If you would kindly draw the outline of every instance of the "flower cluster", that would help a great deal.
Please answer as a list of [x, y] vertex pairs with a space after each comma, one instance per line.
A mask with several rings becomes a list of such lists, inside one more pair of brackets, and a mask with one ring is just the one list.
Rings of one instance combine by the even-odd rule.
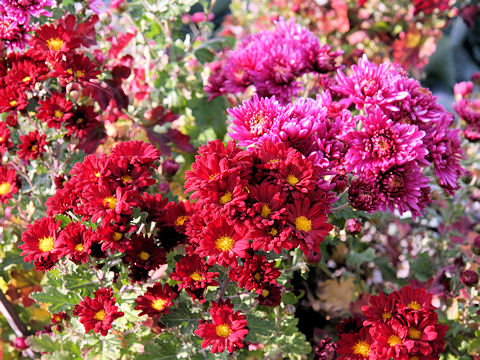
[[230, 93], [245, 92], [248, 87], [253, 85], [258, 95], [264, 97], [276, 96], [282, 103], [289, 103], [292, 97], [297, 95], [302, 87], [298, 78], [305, 74], [313, 72], [322, 74], [334, 71], [338, 68], [337, 59], [343, 52], [335, 51], [328, 44], [320, 44], [317, 37], [305, 28], [295, 23], [293, 19], [288, 22], [281, 19], [275, 22], [275, 29], [270, 31], [263, 31], [249, 36], [243, 40], [237, 49], [229, 52], [224, 66], [217, 69], [212, 75], [209, 81], [209, 85], [206, 89], [212, 97]]
[[[458, 135], [460, 130], [449, 128], [453, 121], [452, 115], [436, 102], [436, 98], [415, 80], [404, 75], [401, 70], [386, 63], [379, 65], [370, 62], [365, 57], [352, 67], [349, 76], [339, 70], [335, 79], [316, 99], [298, 99], [293, 103], [285, 106], [278, 103], [275, 98], [260, 98], [256, 95], [239, 106], [229, 110], [232, 120], [232, 131], [229, 135], [241, 145], [259, 145], [265, 142], [282, 143], [296, 149], [326, 175], [332, 175], [332, 184], [339, 192], [347, 186], [345, 175], [350, 174], [352, 178], [349, 190], [349, 201], [354, 208], [370, 212], [381, 210], [405, 212], [410, 211], [413, 217], [420, 215], [429, 201], [430, 179], [424, 175], [424, 169], [432, 165], [439, 184], [451, 195], [458, 187], [458, 180], [463, 171], [459, 163], [463, 153]], [[350, 105], [355, 106], [356, 111], [351, 110]]]
[[361, 307], [365, 317], [365, 321], [350, 321], [350, 326], [343, 324], [337, 328], [340, 336], [338, 343], [337, 352], [340, 360], [385, 359], [401, 360], [416, 359], [438, 359], [444, 348], [445, 344], [444, 339], [448, 326], [440, 324], [432, 302], [432, 296], [422, 288], [414, 288], [406, 286], [399, 291], [395, 291], [388, 295], [381, 293], [377, 296], [372, 296], [369, 301], [370, 305]]
[[466, 123], [466, 127], [464, 130], [464, 136], [470, 141], [475, 142], [480, 140], [480, 97], [479, 93], [474, 92], [474, 84], [480, 85], [480, 73], [476, 73], [472, 75], [472, 81], [461, 82], [456, 84], [454, 88], [454, 94], [457, 101], [453, 105], [454, 110], [462, 120]]

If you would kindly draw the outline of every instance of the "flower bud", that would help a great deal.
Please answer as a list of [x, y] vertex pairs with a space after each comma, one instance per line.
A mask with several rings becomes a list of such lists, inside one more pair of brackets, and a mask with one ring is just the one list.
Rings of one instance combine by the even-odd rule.
[[472, 252], [475, 254], [480, 256], [480, 235], [474, 239], [472, 246]]
[[25, 337], [18, 337], [13, 340], [13, 345], [16, 349], [21, 350], [27, 349], [29, 347], [25, 340]]
[[464, 285], [468, 287], [475, 286], [478, 282], [478, 277], [477, 273], [471, 270], [464, 270], [461, 274], [461, 280]]
[[346, 222], [345, 226], [345, 230], [350, 233], [354, 235], [360, 233], [362, 229], [362, 223], [357, 219], [348, 219]]
[[177, 172], [179, 168], [179, 164], [175, 162], [175, 160], [166, 159], [163, 163], [162, 166], [162, 172], [164, 176], [169, 177], [174, 176]]

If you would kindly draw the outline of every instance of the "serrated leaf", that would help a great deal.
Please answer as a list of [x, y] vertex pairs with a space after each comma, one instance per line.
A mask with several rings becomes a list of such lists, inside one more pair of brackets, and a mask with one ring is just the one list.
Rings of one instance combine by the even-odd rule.
[[247, 335], [245, 339], [246, 341], [255, 342], [261, 342], [266, 340], [275, 335], [276, 331], [275, 323], [270, 320], [266, 318], [262, 318], [258, 316], [250, 313], [247, 317], [247, 325], [249, 329], [249, 333]]
[[26, 339], [27, 344], [36, 352], [54, 352], [60, 350], [60, 343], [56, 342], [50, 335], [45, 334], [41, 334], [37, 336], [34, 335], [30, 336]]
[[373, 248], [369, 248], [364, 251], [359, 253], [354, 251], [350, 251], [347, 255], [347, 265], [350, 266], [354, 267], [362, 265], [362, 264], [370, 262], [374, 260], [376, 256], [375, 254], [375, 250]]
[[72, 293], [72, 294], [67, 293], [67, 294], [62, 293], [59, 289], [48, 287], [42, 289], [42, 292], [38, 292], [30, 294], [30, 297], [34, 299], [35, 301], [47, 304], [49, 304], [48, 309], [50, 313], [56, 313], [61, 311], [65, 311], [70, 309], [77, 304], [78, 304], [79, 300], [78, 296]]

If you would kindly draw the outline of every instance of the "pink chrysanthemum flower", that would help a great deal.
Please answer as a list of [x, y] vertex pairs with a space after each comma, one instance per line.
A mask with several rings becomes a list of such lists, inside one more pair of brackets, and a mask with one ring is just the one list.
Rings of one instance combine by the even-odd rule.
[[274, 97], [270, 98], [260, 98], [255, 93], [252, 99], [245, 101], [240, 106], [227, 110], [229, 114], [233, 117], [232, 124], [232, 130], [229, 134], [230, 137], [238, 141], [239, 146], [248, 146], [255, 143], [261, 142], [269, 132], [275, 121], [285, 122], [288, 115], [285, 109]]
[[392, 109], [397, 108], [391, 103], [404, 99], [409, 94], [405, 91], [398, 91], [395, 84], [401, 77], [391, 65], [387, 63], [379, 65], [370, 62], [365, 55], [359, 60], [358, 65], [352, 65], [352, 73], [349, 77], [339, 70], [335, 78], [338, 85], [331, 87], [336, 91], [338, 91], [351, 99], [358, 109], [362, 109], [367, 105], [374, 105]]
[[423, 131], [418, 130], [416, 126], [407, 124], [395, 123], [389, 119], [378, 109], [369, 113], [367, 117], [363, 118], [363, 130], [349, 132], [344, 139], [350, 144], [345, 160], [345, 165], [348, 171], [362, 171], [377, 170], [384, 171], [395, 165], [401, 165], [411, 161], [422, 160], [427, 152], [422, 140], [425, 135]]

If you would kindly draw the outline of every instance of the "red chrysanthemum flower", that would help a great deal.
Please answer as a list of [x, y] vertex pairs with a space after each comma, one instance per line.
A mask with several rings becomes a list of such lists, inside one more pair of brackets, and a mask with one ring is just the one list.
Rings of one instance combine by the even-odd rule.
[[432, 295], [427, 293], [425, 289], [421, 288], [413, 288], [410, 286], [404, 286], [398, 293], [398, 305], [399, 309], [408, 308], [414, 311], [425, 310], [431, 310], [435, 309], [432, 305]]
[[10, 135], [11, 133], [5, 122], [0, 122], [0, 156], [4, 156], [3, 155], [7, 150], [13, 146], [13, 144], [10, 139]]
[[33, 89], [36, 83], [40, 81], [44, 81], [47, 77], [48, 71], [48, 67], [43, 63], [35, 61], [30, 58], [26, 58], [21, 60], [19, 59], [13, 62], [10, 70], [5, 78], [6, 85], [19, 87], [25, 89]]
[[82, 263], [86, 262], [91, 252], [91, 247], [93, 240], [93, 232], [89, 227], [88, 229], [80, 222], [72, 222], [67, 225], [60, 234], [58, 241], [58, 245], [61, 256], [68, 256], [73, 261]]
[[170, 306], [172, 306], [172, 301], [177, 295], [169, 285], [165, 284], [163, 288], [161, 283], [155, 283], [152, 287], [148, 287], [144, 295], [138, 297], [136, 300], [137, 306], [136, 304], [135, 310], [141, 311], [139, 316], [146, 315], [150, 317], [157, 317], [163, 314], [168, 314], [170, 311]]
[[240, 311], [234, 312], [232, 308], [228, 305], [219, 305], [212, 301], [212, 306], [210, 310], [210, 314], [212, 318], [211, 322], [207, 322], [200, 324], [198, 329], [193, 332], [203, 339], [201, 347], [205, 348], [212, 345], [211, 352], [214, 353], [223, 353], [226, 347], [230, 353], [234, 352], [236, 348], [241, 348], [245, 345], [242, 341], [249, 332], [246, 328], [247, 322], [244, 315], [242, 315]]
[[278, 254], [283, 250], [281, 249], [289, 250], [294, 247], [294, 243], [291, 238], [293, 230], [285, 220], [280, 220], [274, 222], [271, 226], [260, 228], [262, 229], [257, 228], [252, 231], [251, 238], [253, 239], [252, 246], [253, 250], [259, 250], [261, 249], [266, 252], [274, 250], [273, 251]]
[[195, 252], [202, 257], [209, 256], [207, 263], [209, 265], [218, 264], [226, 267], [230, 266], [234, 267], [237, 266], [237, 258], [244, 258], [248, 257], [247, 250], [251, 247], [247, 238], [248, 234], [248, 229], [244, 226], [240, 226], [237, 224], [229, 224], [223, 216], [221, 216], [209, 224], [203, 235]]
[[245, 179], [241, 179], [237, 174], [232, 174], [220, 181], [210, 183], [207, 188], [199, 191], [199, 203], [208, 207], [208, 210], [221, 213], [225, 215], [229, 218], [234, 218], [238, 216], [242, 217], [246, 210], [246, 206], [245, 202], [248, 196], [246, 189], [247, 185], [247, 181]]
[[93, 154], [84, 157], [83, 162], [79, 162], [75, 164], [70, 172], [72, 179], [69, 181], [77, 187], [82, 189], [85, 188], [90, 188], [93, 184], [98, 184], [104, 179], [110, 176], [111, 171], [110, 171], [108, 159], [107, 155], [103, 154], [99, 157]]
[[362, 360], [369, 359], [372, 345], [373, 341], [370, 335], [369, 336], [368, 328], [363, 328], [360, 332], [352, 334], [342, 334], [337, 344], [338, 346], [336, 350], [338, 355], [337, 359], [342, 360]]
[[404, 333], [398, 334], [390, 327], [383, 324], [376, 324], [369, 329], [371, 337], [375, 340], [371, 348], [372, 354], [374, 359], [383, 359], [406, 360], [410, 359], [407, 348], [405, 345], [406, 338]]
[[80, 44], [76, 41], [73, 33], [67, 30], [60, 25], [48, 25], [46, 24], [37, 30], [35, 36], [31, 39], [30, 43], [33, 48], [35, 48], [35, 53], [40, 57], [47, 58], [52, 61], [58, 61], [61, 57], [61, 56], [78, 47]]
[[48, 144], [46, 140], [46, 134], [40, 134], [37, 129], [36, 131], [30, 132], [26, 135], [19, 136], [21, 143], [18, 147], [18, 151], [17, 154], [20, 159], [28, 160], [32, 160], [40, 157], [43, 152], [45, 152], [44, 146]]
[[83, 301], [76, 305], [73, 311], [73, 315], [80, 317], [80, 322], [84, 325], [85, 333], [93, 329], [95, 333], [101, 333], [102, 336], [106, 336], [108, 332], [112, 327], [112, 322], [116, 319], [123, 316], [124, 312], [119, 312], [118, 308], [115, 304], [115, 298], [113, 296], [113, 290], [106, 288], [101, 288], [94, 293], [95, 297], [93, 299], [86, 296]]
[[279, 269], [275, 267], [275, 262], [268, 262], [264, 256], [255, 254], [251, 259], [246, 259], [243, 265], [230, 270], [228, 275], [232, 281], [237, 281], [239, 287], [242, 287], [248, 290], [255, 290], [259, 296], [267, 283], [276, 283], [275, 279], [279, 277], [281, 273]]
[[58, 251], [59, 245], [57, 240], [60, 222], [59, 220], [57, 223], [53, 217], [45, 217], [34, 222], [34, 223], [27, 226], [27, 230], [23, 232], [22, 237], [23, 244], [18, 247], [23, 250], [21, 254], [26, 262], [36, 261], [40, 261], [47, 258], [50, 254], [55, 255]]
[[133, 234], [130, 239], [130, 247], [126, 249], [125, 257], [123, 258], [123, 262], [129, 265], [131, 270], [130, 275], [133, 282], [137, 282], [146, 279], [150, 270], [154, 270], [166, 263], [166, 255], [164, 249], [155, 244], [154, 238], [150, 236], [146, 236], [139, 234]]
[[7, 204], [8, 202], [17, 191], [18, 189], [16, 181], [16, 174], [14, 170], [0, 165], [0, 202]]
[[83, 82], [88, 82], [92, 79], [95, 79], [100, 73], [100, 71], [95, 63], [94, 63], [85, 54], [73, 54], [72, 56], [67, 56], [65, 61], [57, 62], [51, 75], [58, 78], [62, 86], [66, 86], [74, 81], [82, 83]]
[[186, 255], [176, 263], [175, 271], [169, 274], [172, 280], [182, 282], [178, 284], [179, 289], [186, 289], [190, 294], [195, 295], [196, 298], [200, 298], [196, 295], [196, 290], [200, 289], [203, 291], [208, 286], [217, 286], [218, 282], [214, 278], [218, 277], [219, 273], [217, 272], [209, 272], [208, 267], [204, 259], [200, 258], [197, 254], [192, 255]]
[[128, 160], [131, 164], [146, 165], [147, 166], [152, 164], [152, 163], [160, 158], [160, 153], [158, 149], [154, 146], [145, 142], [135, 140], [137, 141], [130, 141], [117, 144], [112, 150], [110, 156], [115, 157], [124, 158]]
[[110, 155], [109, 160], [109, 169], [111, 172], [111, 177], [119, 186], [137, 190], [135, 191], [140, 191], [144, 188], [149, 186], [155, 184], [156, 180], [152, 176], [148, 166], [132, 165], [127, 158], [118, 158]]
[[256, 299], [258, 300], [260, 305], [272, 307], [280, 306], [282, 295], [282, 291], [283, 287], [281, 285], [272, 283], [266, 283], [261, 291], [259, 295]]
[[130, 224], [131, 219], [130, 216], [122, 216], [118, 222], [102, 225], [99, 227], [95, 233], [97, 240], [97, 242], [101, 244], [101, 250], [106, 252], [107, 250], [112, 253], [116, 250], [123, 252], [131, 248], [131, 240], [126, 235], [136, 230], [136, 226]]
[[0, 88], [0, 113], [11, 111], [19, 111], [25, 109], [28, 103], [28, 100], [26, 95], [22, 88], [14, 86], [8, 86], [6, 87]]
[[54, 92], [51, 96], [44, 100], [38, 102], [39, 106], [37, 109], [36, 117], [47, 124], [48, 127], [53, 128], [59, 129], [63, 123], [64, 123], [73, 116], [72, 109], [74, 104], [70, 101], [65, 99], [65, 94]]
[[387, 323], [396, 315], [397, 311], [397, 307], [398, 293], [394, 292], [386, 296], [382, 291], [378, 296], [376, 295], [369, 297], [369, 304], [371, 305], [362, 306], [362, 311], [366, 318], [363, 325], [367, 326], [376, 323]]
[[250, 218], [249, 223], [250, 225], [260, 229], [274, 225], [275, 221], [281, 220], [285, 218], [286, 210], [286, 196], [282, 193], [281, 188], [267, 182], [260, 183], [260, 185], [249, 187], [249, 199], [252, 204], [247, 210], [247, 213]]
[[289, 204], [287, 208], [288, 214], [288, 219], [295, 235], [295, 242], [299, 244], [302, 250], [306, 255], [312, 251], [318, 251], [320, 243], [323, 241], [325, 236], [333, 229], [332, 225], [327, 223], [326, 208], [329, 205], [314, 199], [305, 198], [303, 199], [295, 199], [293, 204]]
[[304, 193], [309, 193], [315, 188], [315, 182], [317, 179], [312, 162], [304, 157], [301, 153], [294, 149], [289, 149], [286, 160], [281, 162], [278, 168], [278, 173], [273, 173], [271, 174], [277, 178], [277, 184], [286, 190], [293, 191], [298, 191]]
[[65, 312], [61, 312], [53, 314], [51, 319], [53, 326], [54, 324], [57, 331], [62, 331], [64, 323], [67, 322], [70, 318], [70, 316]]

